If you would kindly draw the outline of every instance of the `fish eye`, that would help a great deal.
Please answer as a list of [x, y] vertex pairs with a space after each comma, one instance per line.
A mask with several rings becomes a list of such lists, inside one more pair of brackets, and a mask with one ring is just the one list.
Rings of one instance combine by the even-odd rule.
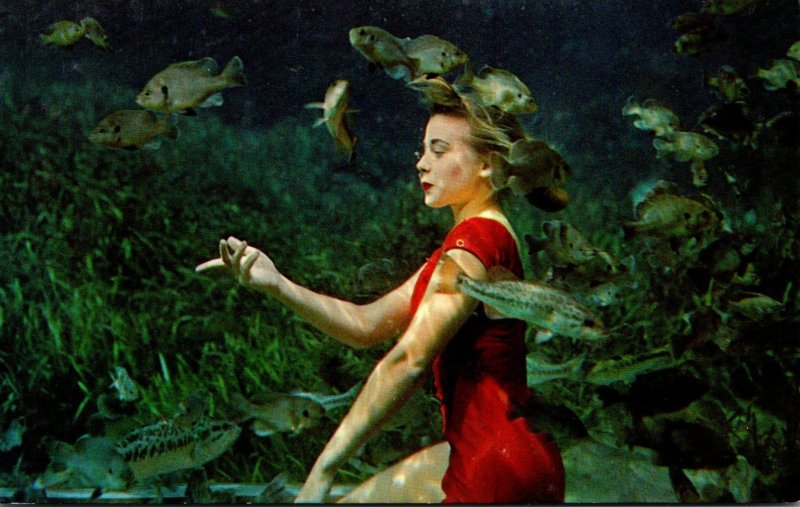
[[169, 94], [168, 93], [168, 87], [165, 85], [164, 84], [161, 88], [161, 92], [165, 95]]
[[585, 319], [583, 323], [583, 326], [588, 327], [594, 327], [595, 325], [595, 320], [593, 319]]
[[685, 220], [689, 220], [691, 217], [691, 213], [687, 212], [684, 213], [684, 218]]
[[121, 131], [121, 127], [122, 126], [118, 125], [114, 127], [114, 133], [119, 133]]
[[310, 415], [310, 413], [308, 409], [304, 409], [302, 413], [303, 417], [309, 417]]

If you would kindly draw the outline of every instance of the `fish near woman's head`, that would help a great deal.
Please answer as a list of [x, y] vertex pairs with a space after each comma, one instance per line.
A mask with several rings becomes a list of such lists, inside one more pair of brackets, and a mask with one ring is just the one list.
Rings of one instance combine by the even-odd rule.
[[[510, 150], [514, 143], [526, 138], [525, 131], [516, 116], [493, 106], [486, 107], [469, 95], [458, 93], [454, 86], [441, 77], [430, 77], [424, 76], [411, 82], [409, 86], [421, 93], [421, 101], [428, 109], [429, 117], [426, 129], [426, 138], [431, 125], [441, 123], [448, 120], [454, 124], [460, 123], [466, 126], [465, 139], [471, 150], [489, 167], [485, 175], [494, 192], [502, 190], [503, 186], [497, 185], [497, 181], [503, 179], [502, 174], [506, 168]], [[534, 196], [526, 196], [531, 203], [543, 209], [548, 209], [539, 203]], [[424, 157], [419, 160], [417, 167], [421, 171], [425, 169]]]

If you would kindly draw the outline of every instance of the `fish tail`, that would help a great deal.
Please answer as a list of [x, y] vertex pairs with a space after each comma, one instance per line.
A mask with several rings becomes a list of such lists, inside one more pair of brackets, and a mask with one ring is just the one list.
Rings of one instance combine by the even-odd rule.
[[223, 77], [230, 82], [232, 86], [247, 84], [247, 79], [243, 71], [243, 61], [237, 56], [233, 56], [222, 72]]
[[639, 105], [635, 98], [635, 96], [631, 95], [626, 100], [625, 104], [622, 109], [622, 115], [627, 115], [634, 114], [633, 111], [634, 109], [639, 107]]
[[471, 62], [467, 61], [464, 67], [464, 73], [455, 80], [454, 85], [461, 87], [465, 87], [470, 86], [475, 76], [474, 70], [471, 64]]
[[668, 154], [674, 151], [673, 148], [673, 144], [660, 138], [655, 138], [652, 143], [657, 152], [656, 155], [657, 158], [664, 158]]
[[40, 42], [45, 45], [51, 43], [51, 36], [49, 35], [44, 34], [40, 34], [39, 37]]

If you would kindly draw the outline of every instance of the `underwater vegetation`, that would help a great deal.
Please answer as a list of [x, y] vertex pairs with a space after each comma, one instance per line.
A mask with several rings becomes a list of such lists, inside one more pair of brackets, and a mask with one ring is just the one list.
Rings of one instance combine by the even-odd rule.
[[[124, 489], [136, 484], [268, 483], [282, 474], [290, 483], [300, 482], [345, 411], [352, 388], [365, 378], [385, 348], [353, 351], [334, 343], [274, 301], [234, 285], [229, 278], [196, 274], [194, 264], [212, 254], [219, 239], [231, 234], [254, 239], [298, 283], [348, 300], [369, 301], [408, 277], [445, 236], [449, 216], [424, 207], [410, 172], [413, 147], [358, 129], [357, 163], [350, 172], [334, 160], [331, 142], [302, 110], [258, 130], [207, 112], [170, 119], [181, 131], [154, 150], [123, 151], [94, 144], [87, 135], [112, 111], [133, 107], [138, 90], [97, 76], [80, 83], [38, 80], [6, 71], [0, 75], [0, 487], [9, 488], [14, 500], [48, 501], [43, 489], [58, 485]], [[607, 337], [594, 341], [572, 340], [540, 319], [528, 327], [528, 377], [542, 408], [530, 420], [553, 433], [568, 462], [568, 500], [640, 502], [668, 498], [689, 502], [773, 502], [799, 499], [797, 456], [800, 452], [800, 306], [797, 267], [800, 262], [800, 116], [796, 45], [770, 48], [752, 69], [729, 62], [697, 81], [701, 117], [687, 117], [685, 108], [660, 96], [655, 85], [633, 83], [538, 119], [553, 102], [535, 82], [526, 81], [538, 102], [525, 127], [557, 146], [575, 176], [566, 184], [570, 206], [557, 213], [544, 213], [509, 194], [506, 204], [525, 258], [527, 278], [575, 299]], [[339, 483], [356, 484], [410, 453], [441, 438], [437, 403], [428, 384], [338, 475]], [[703, 11], [675, 19], [675, 59], [694, 58], [740, 36], [725, 17], [759, 17], [759, 1], [705, 1]], [[599, 140], [616, 128], [625, 141], [608, 160], [592, 161]], [[607, 119], [590, 135], [576, 127], [577, 110]], [[62, 42], [104, 55], [81, 38], [90, 33], [86, 23]], [[614, 488], [610, 462], [628, 466], [626, 488]], [[473, 88], [488, 87], [498, 68], [465, 77]], [[640, 173], [591, 173], [601, 164], [635, 166]], [[232, 503], [236, 498], [197, 490], [193, 498]], [[245, 55], [248, 86], [259, 83]], [[216, 5], [213, 15], [223, 20], [235, 15]], [[405, 87], [380, 72], [371, 79]], [[110, 41], [117, 46], [109, 25], [99, 16]], [[355, 141], [347, 135], [346, 152], [351, 158]], [[653, 480], [636, 492], [642, 474]], [[649, 155], [644, 168], [633, 152]]]

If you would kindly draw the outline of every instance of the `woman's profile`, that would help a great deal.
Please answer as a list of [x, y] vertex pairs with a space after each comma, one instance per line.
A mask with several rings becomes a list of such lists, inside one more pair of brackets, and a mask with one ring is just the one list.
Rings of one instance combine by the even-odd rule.
[[558, 447], [548, 435], [533, 431], [517, 410], [530, 402], [526, 381], [524, 321], [488, 318], [477, 300], [458, 291], [445, 289], [453, 284], [454, 270], [475, 279], [486, 280], [490, 269], [499, 265], [522, 279], [524, 274], [516, 237], [492, 183], [493, 159], [507, 154], [511, 145], [526, 136], [516, 117], [492, 107], [485, 108], [458, 94], [443, 78], [425, 80], [420, 89], [431, 111], [424, 132], [423, 150], [416, 166], [425, 204], [433, 208], [450, 207], [455, 222], [442, 244], [410, 278], [386, 295], [370, 303], [359, 305], [317, 293], [298, 285], [281, 274], [267, 254], [234, 237], [220, 241], [220, 257], [197, 266], [198, 271], [220, 267], [229, 268], [240, 283], [276, 298], [318, 329], [345, 344], [356, 347], [367, 347], [399, 336], [394, 345], [377, 364], [351, 408], [315, 462], [296, 500], [322, 503], [331, 489], [336, 472], [402, 405], [432, 370], [443, 417], [443, 436], [450, 446], [449, 462], [441, 482], [445, 502], [472, 503], [556, 503], [564, 500], [564, 471]]

